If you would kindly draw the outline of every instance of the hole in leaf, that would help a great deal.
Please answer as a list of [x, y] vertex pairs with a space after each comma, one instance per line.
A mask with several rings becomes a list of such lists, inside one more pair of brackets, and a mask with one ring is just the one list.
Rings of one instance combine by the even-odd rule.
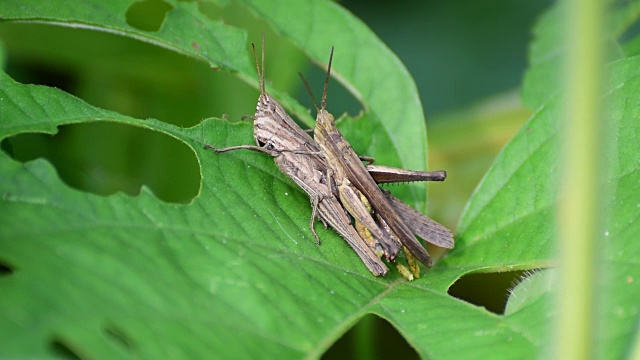
[[464, 275], [449, 288], [448, 294], [459, 299], [470, 303], [476, 305], [485, 307], [489, 311], [500, 315], [504, 314], [508, 298], [511, 290], [524, 279], [532, 274], [532, 270], [520, 270], [515, 271], [492, 273], [477, 273]]
[[11, 61], [8, 65], [8, 71], [12, 72], [13, 78], [24, 84], [35, 84], [44, 85], [57, 88], [64, 91], [69, 92], [77, 86], [76, 78], [70, 73], [50, 63], [45, 65], [37, 62], [27, 60], [22, 62], [19, 64], [15, 64]]
[[7, 262], [1, 259], [0, 260], [0, 277], [4, 276], [8, 276], [12, 274], [14, 271], [14, 267]]
[[143, 0], [141, 1], [135, 2], [128, 7], [126, 14], [126, 20], [129, 25], [143, 31], [152, 31], [154, 32], [160, 30], [168, 12], [174, 7], [162, 0]]
[[198, 9], [201, 13], [207, 17], [212, 20], [216, 20], [220, 19], [222, 15], [222, 11], [221, 6], [213, 2], [208, 2], [198, 1]]
[[109, 195], [121, 191], [133, 196], [138, 195], [142, 185], [148, 186], [160, 200], [175, 203], [189, 203], [198, 193], [201, 179], [198, 163], [193, 152], [189, 147], [169, 136], [153, 131], [127, 125], [109, 122], [87, 123], [61, 126], [58, 133], [53, 135], [30, 133], [20, 134], [4, 140], [2, 149], [12, 149], [7, 153], [19, 161], [24, 162], [43, 157], [50, 161], [55, 167], [61, 179], [71, 187], [101, 195]]
[[360, 321], [329, 348], [322, 358], [327, 360], [336, 359], [391, 359], [393, 358], [406, 360], [415, 359], [419, 359], [417, 352], [412, 348], [398, 331], [387, 321], [378, 316], [369, 314], [363, 317]]
[[132, 342], [124, 332], [120, 329], [111, 324], [105, 326], [104, 331], [108, 338], [112, 340], [120, 346], [128, 350], [132, 349]]
[[63, 341], [59, 339], [56, 339], [51, 342], [50, 347], [53, 352], [59, 357], [65, 359], [72, 359], [79, 360], [83, 358], [77, 354], [74, 350]]

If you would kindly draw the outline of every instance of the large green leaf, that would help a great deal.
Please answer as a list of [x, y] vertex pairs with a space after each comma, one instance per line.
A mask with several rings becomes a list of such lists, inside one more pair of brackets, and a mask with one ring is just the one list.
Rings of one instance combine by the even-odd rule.
[[[216, 353], [226, 356], [301, 356], [320, 355], [338, 335], [364, 314], [372, 311], [390, 320], [422, 354], [443, 357], [450, 353], [453, 333], [482, 331], [477, 337], [456, 339], [455, 353], [461, 356], [476, 354], [480, 344], [517, 344], [518, 353], [525, 354], [535, 347], [505, 319], [450, 297], [446, 292], [454, 276], [434, 272], [414, 283], [407, 283], [394, 273], [383, 279], [373, 278], [337, 234], [322, 230], [323, 246], [316, 246], [307, 228], [310, 205], [304, 195], [277, 172], [270, 159], [258, 154], [213, 154], [203, 149], [205, 143], [233, 144], [250, 142], [248, 125], [231, 125], [212, 118], [193, 128], [183, 129], [153, 120], [138, 120], [95, 108], [58, 90], [40, 86], [18, 84], [3, 75], [0, 96], [2, 107], [2, 138], [22, 131], [55, 131], [56, 125], [92, 121], [112, 121], [157, 131], [179, 139], [192, 149], [202, 165], [203, 187], [198, 197], [190, 205], [172, 205], [161, 202], [145, 189], [138, 198], [119, 194], [104, 198], [65, 187], [47, 162], [40, 160], [21, 164], [1, 154], [3, 206], [0, 251], [2, 261], [16, 270], [2, 280], [1, 331], [16, 340], [2, 350], [5, 355], [47, 355], [52, 342], [60, 343], [80, 355], [106, 357], [122, 355], [129, 351], [145, 357], [160, 357], [169, 353], [185, 357]], [[484, 345], [486, 355], [496, 349]]]

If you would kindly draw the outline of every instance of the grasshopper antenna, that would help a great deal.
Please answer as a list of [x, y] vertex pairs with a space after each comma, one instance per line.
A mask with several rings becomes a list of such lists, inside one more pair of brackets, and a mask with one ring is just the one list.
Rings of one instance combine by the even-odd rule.
[[326, 100], [328, 88], [328, 83], [329, 83], [332, 60], [334, 50], [333, 46], [331, 52], [326, 76], [323, 93], [321, 101], [321, 109], [324, 110], [326, 109]]
[[265, 41], [264, 37], [264, 33], [262, 33], [262, 37], [261, 60], [262, 70], [260, 70], [260, 64], [258, 60], [256, 48], [254, 43], [251, 43], [253, 50], [254, 56], [254, 60], [256, 65], [256, 69], [259, 82], [259, 87], [261, 95], [265, 93], [264, 74], [265, 76], [264, 59], [265, 55], [264, 54]]
[[318, 106], [314, 96], [306, 80], [302, 74], [303, 73], [298, 72], [298, 73], [301, 78], [310, 97], [317, 111], [319, 112], [320, 110]]
[[261, 74], [261, 93], [264, 94], [265, 92], [265, 45], [264, 32], [262, 32], [262, 36], [261, 63], [262, 69]]
[[307, 82], [302, 73], [298, 72], [298, 73], [302, 80], [309, 95], [312, 100], [317, 111], [324, 110], [326, 109], [326, 99], [329, 79], [330, 77], [330, 71], [331, 67], [334, 48], [332, 47], [326, 78], [321, 103], [322, 107], [320, 109]]

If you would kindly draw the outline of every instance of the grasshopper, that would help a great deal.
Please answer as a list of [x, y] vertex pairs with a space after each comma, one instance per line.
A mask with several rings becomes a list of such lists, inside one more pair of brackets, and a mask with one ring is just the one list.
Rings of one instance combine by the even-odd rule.
[[[252, 43], [258, 76], [260, 92], [255, 115], [251, 117], [254, 121], [254, 137], [258, 146], [246, 145], [217, 149], [209, 145], [204, 146], [216, 152], [224, 152], [239, 149], [245, 149], [265, 153], [273, 157], [277, 166], [310, 196], [312, 208], [312, 215], [310, 221], [310, 229], [319, 244], [319, 239], [314, 228], [314, 221], [316, 217], [339, 233], [356, 253], [371, 272], [376, 276], [384, 276], [389, 270], [376, 254], [374, 245], [365, 241], [351, 224], [351, 220], [345, 212], [341, 204], [334, 196], [326, 177], [326, 163], [320, 149], [313, 139], [289, 117], [279, 103], [265, 92], [264, 81], [264, 36], [262, 42], [262, 70], [260, 69], [255, 47]], [[401, 170], [395, 179], [392, 168], [381, 166], [370, 166], [372, 175], [382, 182], [397, 182], [430, 180], [441, 181], [447, 176], [445, 172], [413, 172], [405, 173]], [[430, 219], [421, 214], [422, 218], [418, 222], [423, 223], [422, 228], [430, 226]], [[438, 224], [439, 228], [447, 229]]]
[[[387, 258], [391, 260], [396, 257], [402, 247], [394, 239], [398, 239], [402, 246], [407, 249], [406, 253], [410, 253], [426, 266], [431, 268], [432, 260], [427, 251], [417, 240], [410, 229], [376, 183], [350, 145], [336, 127], [334, 117], [326, 109], [326, 100], [333, 53], [332, 47], [320, 108], [314, 100], [317, 112], [316, 125], [314, 129], [314, 139], [323, 151], [327, 164], [327, 178], [330, 184], [335, 183], [338, 190], [338, 195], [343, 205], [355, 219], [363, 224], [383, 246]], [[379, 217], [379, 222], [384, 221], [383, 227], [386, 231], [382, 230], [371, 217], [370, 212], [362, 198], [366, 198]], [[302, 79], [313, 100], [313, 95], [306, 82]], [[414, 266], [413, 272], [418, 268]]]

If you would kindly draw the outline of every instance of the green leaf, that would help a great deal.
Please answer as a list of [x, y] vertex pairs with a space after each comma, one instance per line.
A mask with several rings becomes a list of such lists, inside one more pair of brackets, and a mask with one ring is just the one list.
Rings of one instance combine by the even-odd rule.
[[330, 231], [321, 231], [323, 246], [316, 246], [308, 230], [309, 203], [305, 196], [276, 170], [271, 160], [259, 154], [213, 154], [203, 149], [204, 143], [233, 144], [250, 142], [247, 124], [235, 125], [212, 119], [187, 130], [153, 120], [138, 120], [96, 108], [58, 90], [41, 86], [21, 85], [3, 75], [0, 94], [3, 122], [1, 138], [23, 131], [54, 132], [57, 125], [77, 122], [114, 121], [157, 131], [179, 139], [192, 149], [202, 166], [203, 185], [199, 196], [190, 205], [174, 205], [161, 202], [145, 189], [138, 198], [120, 194], [104, 197], [70, 189], [60, 181], [51, 165], [41, 159], [20, 165], [2, 152], [0, 162], [2, 196], [0, 258], [15, 271], [0, 282], [4, 296], [0, 300], [0, 331], [16, 340], [1, 350], [5, 356], [46, 356], [54, 341], [85, 357], [120, 357], [129, 352], [145, 357], [160, 357], [168, 352], [180, 357], [197, 357], [213, 352], [227, 357], [250, 356], [317, 356], [362, 315], [370, 311], [390, 320], [422, 355], [445, 356], [452, 352], [447, 341], [456, 332], [486, 329], [478, 338], [460, 339], [455, 352], [461, 356], [473, 355], [482, 342], [516, 343], [521, 354], [531, 350], [531, 344], [497, 316], [448, 296], [446, 290], [456, 275], [434, 273], [410, 284], [393, 272], [385, 279], [373, 278], [341, 239]]

